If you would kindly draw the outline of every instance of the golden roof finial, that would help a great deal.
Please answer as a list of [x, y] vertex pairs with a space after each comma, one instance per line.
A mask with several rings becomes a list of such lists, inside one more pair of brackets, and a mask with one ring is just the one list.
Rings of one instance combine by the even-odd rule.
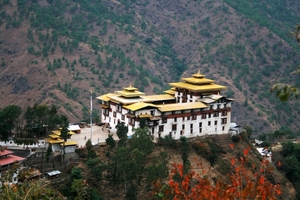
[[199, 68], [197, 74], [200, 74], [200, 70]]

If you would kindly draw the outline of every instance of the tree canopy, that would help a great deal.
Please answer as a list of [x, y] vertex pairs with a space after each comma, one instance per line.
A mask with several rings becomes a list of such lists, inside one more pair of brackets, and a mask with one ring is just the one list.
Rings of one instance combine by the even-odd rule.
[[[300, 94], [300, 91], [298, 87], [294, 85], [292, 85], [285, 83], [277, 83], [273, 85], [271, 89], [272, 91], [276, 92], [276, 96], [282, 101], [286, 101], [290, 99], [291, 98], [298, 98]], [[300, 24], [299, 24], [294, 32], [291, 33], [291, 36], [293, 36], [299, 44], [300, 42]], [[298, 68], [290, 74], [300, 74], [300, 66], [298, 66]]]
[[0, 133], [2, 134], [2, 138], [5, 139], [7, 139], [13, 128], [15, 128], [16, 123], [17, 123], [22, 112], [21, 108], [19, 106], [15, 105], [10, 105], [4, 108], [5, 109], [0, 110]]

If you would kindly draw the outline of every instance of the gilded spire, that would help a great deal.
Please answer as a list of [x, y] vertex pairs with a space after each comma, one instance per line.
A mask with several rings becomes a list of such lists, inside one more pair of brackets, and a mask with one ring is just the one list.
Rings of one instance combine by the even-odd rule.
[[193, 74], [192, 76], [196, 78], [203, 78], [206, 76], [200, 73], [200, 69], [198, 69], [197, 73]]

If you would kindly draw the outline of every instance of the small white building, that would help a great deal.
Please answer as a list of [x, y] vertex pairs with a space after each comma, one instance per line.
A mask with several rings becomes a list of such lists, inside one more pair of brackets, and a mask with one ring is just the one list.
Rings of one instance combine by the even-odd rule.
[[[52, 151], [52, 152], [57, 153], [63, 153], [62, 150], [62, 149], [65, 144], [65, 153], [68, 153], [75, 152], [75, 149], [78, 143], [74, 141], [70, 141], [64, 142], [64, 139], [61, 138], [61, 132], [60, 130], [56, 130], [51, 132], [53, 133], [49, 135], [49, 138], [44, 139], [51, 145]], [[67, 133], [70, 135], [75, 134], [74, 132], [70, 131]]]
[[230, 123], [230, 127], [229, 132], [231, 135], [231, 136], [238, 135], [242, 132], [242, 127], [237, 125], [236, 123]]
[[101, 120], [109, 123], [111, 127], [116, 127], [120, 122], [124, 122], [128, 129], [128, 136], [133, 135], [133, 129], [140, 127], [141, 123], [145, 123], [156, 140], [160, 137], [164, 137], [168, 135], [172, 136], [174, 139], [178, 139], [182, 136], [188, 137], [193, 137], [211, 134], [228, 134], [230, 129], [231, 109], [231, 103], [233, 99], [227, 98], [220, 95], [220, 91], [228, 89], [224, 86], [213, 83], [216, 81], [207, 78], [199, 72], [188, 78], [183, 78], [183, 82], [169, 83], [173, 88], [164, 92], [166, 94], [154, 95], [146, 95], [135, 88], [131, 86], [124, 88], [124, 90], [106, 94], [98, 97], [102, 111]]
[[68, 141], [60, 144], [61, 148], [61, 149], [65, 148], [65, 153], [74, 153], [76, 148], [78, 144], [77, 142], [73, 141]]
[[264, 148], [256, 148], [259, 153], [267, 160], [271, 163], [272, 161], [272, 151], [269, 149], [267, 149], [263, 147]]
[[76, 133], [80, 133], [81, 131], [81, 129], [79, 125], [69, 125], [68, 128], [68, 130]]

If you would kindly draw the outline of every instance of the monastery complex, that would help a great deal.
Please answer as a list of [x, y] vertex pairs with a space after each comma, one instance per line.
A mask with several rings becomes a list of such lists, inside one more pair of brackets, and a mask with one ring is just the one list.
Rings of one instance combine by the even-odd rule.
[[134, 128], [139, 128], [141, 123], [145, 124], [149, 129], [156, 142], [159, 137], [164, 137], [168, 134], [175, 139], [179, 139], [182, 135], [188, 138], [212, 134], [229, 134], [231, 114], [231, 104], [233, 100], [220, 95], [220, 92], [228, 88], [215, 83], [215, 81], [207, 78], [199, 72], [187, 78], [183, 78], [181, 82], [169, 83], [172, 88], [159, 95], [147, 95], [136, 88], [131, 86], [124, 88], [124, 90], [106, 94], [98, 97], [102, 111], [101, 118], [103, 122], [109, 123], [113, 128], [123, 121], [128, 128], [128, 136], [130, 137], [134, 132]]

